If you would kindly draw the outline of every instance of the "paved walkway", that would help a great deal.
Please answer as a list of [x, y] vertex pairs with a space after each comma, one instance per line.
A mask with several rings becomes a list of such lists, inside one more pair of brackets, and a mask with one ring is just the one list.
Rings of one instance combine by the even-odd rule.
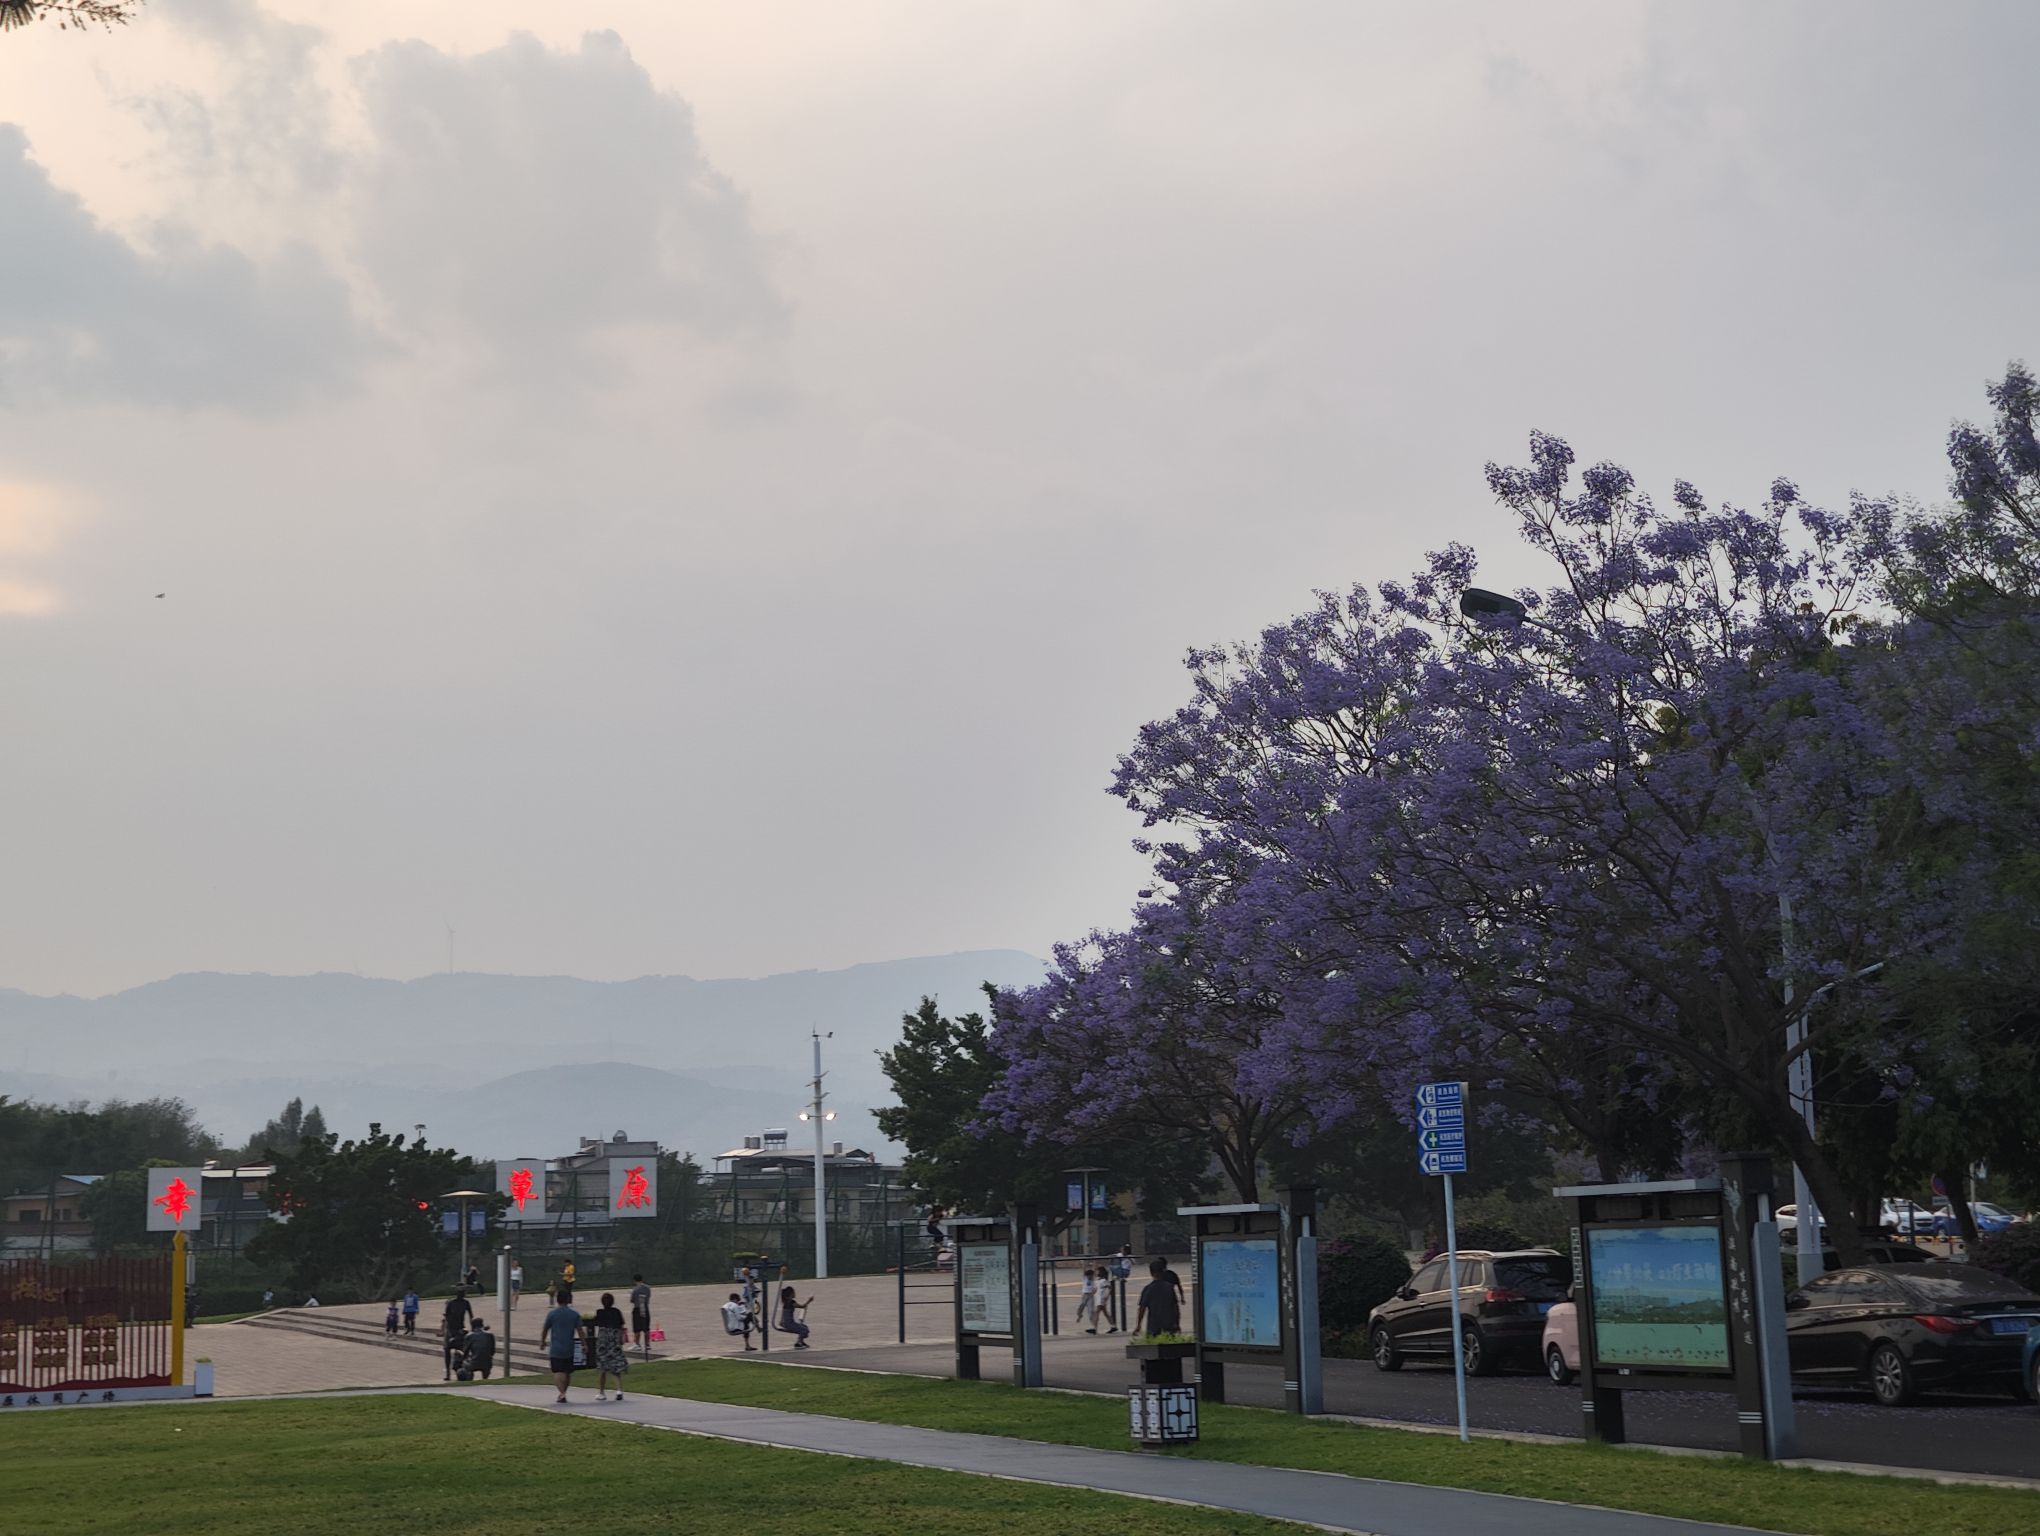
[[1082, 1448], [655, 1396], [600, 1403], [579, 1392], [567, 1407], [554, 1407], [551, 1387], [496, 1386], [473, 1389], [467, 1394], [544, 1412], [614, 1420], [722, 1439], [1193, 1504], [1372, 1536], [1746, 1536], [1749, 1529], [1504, 1496], [1303, 1471]]
[[[194, 1327], [187, 1343], [187, 1382], [196, 1359], [209, 1358], [215, 1366], [215, 1391], [221, 1396], [243, 1397], [322, 1389], [425, 1385], [443, 1380], [442, 1358], [434, 1336], [444, 1299], [427, 1299], [416, 1336], [384, 1339], [382, 1303], [286, 1309], [230, 1323]], [[898, 1322], [896, 1279], [889, 1276], [859, 1276], [796, 1283], [800, 1296], [815, 1298], [808, 1315], [814, 1329], [814, 1348], [800, 1358], [841, 1358], [840, 1351], [896, 1343]], [[732, 1288], [727, 1282], [707, 1285], [656, 1287], [652, 1320], [668, 1337], [653, 1349], [652, 1358], [742, 1353], [741, 1344], [724, 1333], [718, 1309]], [[511, 1365], [522, 1372], [537, 1364], [536, 1334], [545, 1308], [544, 1296], [524, 1296], [508, 1329]], [[915, 1305], [908, 1310], [909, 1338], [948, 1339], [951, 1313], [947, 1306]], [[591, 1311], [605, 1289], [621, 1297], [630, 1285], [626, 1275], [589, 1284], [577, 1293], [577, 1303]], [[479, 1301], [500, 1341], [506, 1333], [495, 1298], [487, 1294]], [[774, 1333], [772, 1354], [776, 1359], [786, 1340]], [[943, 1292], [917, 1289], [915, 1300]]]

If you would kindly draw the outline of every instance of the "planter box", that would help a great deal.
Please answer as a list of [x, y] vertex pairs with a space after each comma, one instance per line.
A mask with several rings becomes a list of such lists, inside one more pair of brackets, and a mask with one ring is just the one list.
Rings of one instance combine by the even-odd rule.
[[1142, 1383], [1150, 1386], [1179, 1384], [1183, 1382], [1182, 1362], [1196, 1357], [1196, 1343], [1152, 1343], [1130, 1342], [1125, 1347], [1126, 1357], [1140, 1363]]

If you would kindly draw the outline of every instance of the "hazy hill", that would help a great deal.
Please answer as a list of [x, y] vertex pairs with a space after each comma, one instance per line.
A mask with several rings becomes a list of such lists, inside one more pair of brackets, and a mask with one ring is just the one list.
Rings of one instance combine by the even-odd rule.
[[401, 982], [339, 974], [287, 977], [194, 972], [92, 1000], [0, 990], [0, 1093], [57, 1100], [178, 1093], [223, 1137], [245, 1136], [295, 1094], [321, 1104], [333, 1129], [354, 1134], [373, 1118], [392, 1128], [425, 1122], [432, 1140], [486, 1155], [543, 1155], [571, 1149], [580, 1135], [652, 1135], [706, 1159], [767, 1124], [791, 1125], [807, 1093], [811, 1027], [836, 1032], [824, 1047], [836, 1122], [829, 1137], [876, 1148], [877, 1131], [868, 1113], [887, 1093], [875, 1056], [896, 1039], [900, 1017], [928, 993], [964, 1012], [978, 1005], [978, 983], [1024, 984], [1040, 977], [1043, 963], [1017, 951], [983, 951], [738, 980], [650, 977], [624, 982], [461, 973]]

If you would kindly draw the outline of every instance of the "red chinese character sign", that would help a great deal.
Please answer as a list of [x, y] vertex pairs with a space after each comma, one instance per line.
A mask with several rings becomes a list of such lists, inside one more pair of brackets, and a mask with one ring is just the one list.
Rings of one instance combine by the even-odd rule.
[[512, 1222], [532, 1221], [546, 1216], [544, 1162], [539, 1159], [514, 1159], [497, 1161], [497, 1191], [510, 1202], [504, 1214], [505, 1219]]
[[655, 1156], [630, 1158], [611, 1158], [608, 1163], [609, 1179], [609, 1209], [613, 1218], [657, 1216], [657, 1164]]
[[151, 1168], [146, 1170], [147, 1178], [146, 1231], [198, 1233], [201, 1224], [203, 1171], [198, 1168]]

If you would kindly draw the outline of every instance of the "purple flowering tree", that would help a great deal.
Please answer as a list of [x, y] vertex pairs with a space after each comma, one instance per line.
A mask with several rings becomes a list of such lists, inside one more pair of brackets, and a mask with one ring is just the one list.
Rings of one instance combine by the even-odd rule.
[[[1922, 1064], [1941, 1058], [1961, 1020], [1921, 1005], [1934, 988], [1996, 953], [2005, 996], [2017, 993], [2002, 941], [2029, 909], [2001, 849], [2033, 782], [2031, 687], [1990, 681], [2034, 633], [2034, 384], [2017, 369], [1994, 392], [1996, 432], [1959, 429], [1951, 443], [1962, 508], [1933, 518], [1861, 499], [1839, 514], [1809, 504], [1784, 480], [1758, 508], [1712, 505], [1683, 481], [1661, 509], [1616, 465], [1578, 470], [1565, 442], [1537, 435], [1525, 467], [1489, 469], [1491, 488], [1550, 577], [1509, 595], [1475, 593], [1472, 551], [1447, 548], [1410, 581], [1334, 595], [1250, 645], [1193, 652], [1190, 702], [1142, 731], [1114, 786], [1147, 823], [1157, 885], [1128, 935], [1094, 936], [1043, 989], [1008, 1001], [998, 1111], [1007, 1124], [1070, 1111], [1073, 1094], [1130, 1114], [1135, 1086], [1190, 1062], [1173, 1114], [1197, 1091], [1273, 1108], [1292, 1135], [1324, 1134], [1397, 1103], [1416, 1074], [1453, 1074], [1540, 1100], [1609, 1170], [1676, 1156], [1663, 1127], [1687, 1118], [1711, 1135], [1768, 1139], [1802, 1167], [1847, 1259], [1874, 1207], [1874, 1181], [1854, 1190], [1787, 1090], [1787, 1068], [1811, 1059], [1815, 1102], [1918, 1093]], [[1110, 1073], [1085, 1077], [1068, 1067], [1083, 1041], [1110, 1041]], [[1993, 769], [1980, 777], [1963, 745], [1982, 729], [1993, 733]], [[1913, 713], [1927, 697], [1936, 737], [1923, 743]], [[1965, 623], [1986, 598], [1991, 625]]]

